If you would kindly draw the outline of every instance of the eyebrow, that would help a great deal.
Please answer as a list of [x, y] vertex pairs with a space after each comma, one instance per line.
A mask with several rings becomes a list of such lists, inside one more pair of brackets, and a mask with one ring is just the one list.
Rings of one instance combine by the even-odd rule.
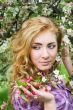
[[[35, 43], [32, 44], [34, 45], [42, 45], [42, 43], [35, 42]], [[48, 43], [48, 45], [55, 44], [57, 42], [50, 42], [52, 43]]]

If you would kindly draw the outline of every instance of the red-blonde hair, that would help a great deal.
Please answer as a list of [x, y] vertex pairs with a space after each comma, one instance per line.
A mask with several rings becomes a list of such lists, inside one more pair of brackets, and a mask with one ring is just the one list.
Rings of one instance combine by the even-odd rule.
[[12, 48], [14, 57], [13, 70], [13, 78], [14, 80], [19, 77], [23, 77], [22, 76], [24, 77], [27, 73], [27, 75], [30, 74], [31, 74], [31, 75], [37, 71], [35, 67], [32, 63], [29, 56], [30, 54], [30, 49], [33, 38], [35, 38], [39, 33], [44, 31], [47, 30], [48, 30], [56, 34], [57, 38], [58, 49], [60, 48], [62, 37], [62, 33], [60, 29], [50, 18], [42, 17], [36, 17], [32, 18], [29, 18], [31, 19], [24, 21], [26, 22], [23, 22], [21, 29], [18, 31], [14, 37], [13, 41], [12, 42]]

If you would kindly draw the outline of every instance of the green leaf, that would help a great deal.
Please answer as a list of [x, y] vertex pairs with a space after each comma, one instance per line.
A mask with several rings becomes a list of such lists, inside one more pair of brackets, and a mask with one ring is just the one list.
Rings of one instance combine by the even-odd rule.
[[27, 82], [22, 82], [19, 80], [16, 81], [19, 86], [21, 86], [21, 85], [25, 87], [28, 85]]
[[36, 79], [35, 82], [41, 82], [41, 80], [40, 79]]

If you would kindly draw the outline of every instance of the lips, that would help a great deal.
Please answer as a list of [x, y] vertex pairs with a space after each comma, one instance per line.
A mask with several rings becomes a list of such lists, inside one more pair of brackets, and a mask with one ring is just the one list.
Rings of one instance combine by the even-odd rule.
[[39, 62], [42, 63], [50, 63], [52, 61], [46, 61], [48, 62], [43, 61], [45, 62]]
[[51, 61], [47, 61], [49, 62], [40, 62], [42, 65], [47, 66], [49, 64], [50, 64]]

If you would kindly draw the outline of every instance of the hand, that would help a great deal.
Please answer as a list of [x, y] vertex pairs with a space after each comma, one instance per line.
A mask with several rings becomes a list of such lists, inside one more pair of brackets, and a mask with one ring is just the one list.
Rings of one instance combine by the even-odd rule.
[[51, 88], [47, 86], [48, 87], [43, 87], [43, 88], [38, 90], [33, 86], [31, 84], [27, 84], [31, 87], [31, 91], [27, 90], [25, 87], [21, 86], [22, 91], [23, 89], [24, 94], [25, 94], [29, 97], [34, 99], [37, 100], [45, 102], [50, 102], [54, 100], [54, 96], [51, 92]]

